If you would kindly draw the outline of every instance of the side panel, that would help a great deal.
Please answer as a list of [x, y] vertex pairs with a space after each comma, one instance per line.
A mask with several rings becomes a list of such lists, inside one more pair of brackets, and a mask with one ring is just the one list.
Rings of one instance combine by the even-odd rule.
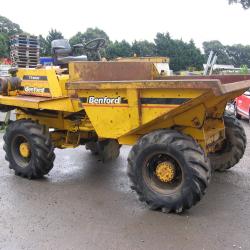
[[59, 97], [63, 96], [62, 87], [59, 82], [56, 72], [56, 68], [52, 68], [48, 69], [19, 69], [17, 75], [22, 81], [21, 85], [23, 89], [18, 92], [22, 95], [38, 96], [45, 97]]
[[192, 105], [192, 100], [204, 94], [206, 90], [182, 90], [181, 92], [177, 89], [170, 89], [172, 90], [164, 89], [160, 90], [154, 89], [142, 89], [138, 90], [134, 89], [123, 90], [118, 90], [114, 91], [110, 90], [97, 90], [79, 91], [78, 94], [82, 106], [85, 110], [99, 137], [106, 138], [118, 138], [127, 134], [132, 133], [142, 127], [160, 117], [171, 112], [178, 112], [179, 106]]
[[[84, 108], [99, 137], [106, 138], [117, 138], [121, 135], [126, 133], [131, 130], [132, 126], [133, 126], [130, 121], [130, 117], [129, 108], [126, 90], [112, 91], [114, 90], [90, 90], [88, 91], [82, 91], [78, 92], [82, 108]], [[103, 99], [106, 97], [106, 100]]]

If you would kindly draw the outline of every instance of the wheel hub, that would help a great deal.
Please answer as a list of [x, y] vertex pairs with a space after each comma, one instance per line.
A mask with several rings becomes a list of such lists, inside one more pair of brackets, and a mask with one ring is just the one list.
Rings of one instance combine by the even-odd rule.
[[156, 170], [156, 175], [161, 181], [166, 183], [170, 182], [174, 179], [175, 175], [175, 168], [173, 164], [174, 163], [169, 162], [168, 160], [157, 165]]
[[19, 147], [19, 150], [22, 157], [27, 158], [30, 156], [30, 148], [28, 143], [24, 142], [25, 143], [21, 143]]

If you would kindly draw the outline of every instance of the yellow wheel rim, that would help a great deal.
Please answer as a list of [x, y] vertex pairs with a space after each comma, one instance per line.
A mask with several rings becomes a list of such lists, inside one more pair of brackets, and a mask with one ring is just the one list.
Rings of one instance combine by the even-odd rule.
[[28, 143], [24, 142], [25, 143], [21, 143], [19, 147], [19, 150], [22, 157], [27, 158], [30, 156], [30, 148]]
[[175, 169], [174, 165], [170, 162], [166, 161], [159, 164], [158, 165], [156, 168], [156, 175], [161, 181], [166, 183], [170, 182], [174, 179], [175, 175]]

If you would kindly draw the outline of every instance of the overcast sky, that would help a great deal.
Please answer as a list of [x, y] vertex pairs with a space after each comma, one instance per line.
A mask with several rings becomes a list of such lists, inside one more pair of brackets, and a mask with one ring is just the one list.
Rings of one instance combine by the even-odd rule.
[[45, 0], [41, 1], [29, 0], [10, 0], [0, 4], [0, 14], [19, 24], [23, 30], [36, 35], [40, 34], [46, 35], [51, 28], [55, 28], [63, 33], [66, 38], [69, 38], [79, 31], [84, 31], [89, 27], [97, 27], [104, 30], [109, 36], [111, 40], [120, 40], [125, 39], [129, 41], [146, 39], [152, 42], [157, 32], [170, 32], [171, 36], [175, 38], [182, 38], [185, 42], [193, 38], [197, 46], [201, 47], [202, 41], [215, 40], [219, 40], [225, 44], [232, 44], [241, 43], [250, 45], [250, 10], [243, 10], [240, 5], [228, 5], [228, 0], [139, 0], [73, 0], [69, 1], [61, 0]]

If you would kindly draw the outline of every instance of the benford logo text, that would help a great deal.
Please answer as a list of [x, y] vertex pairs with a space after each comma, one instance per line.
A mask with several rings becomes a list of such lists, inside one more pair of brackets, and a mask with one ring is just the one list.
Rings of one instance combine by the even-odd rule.
[[120, 96], [115, 98], [111, 98], [106, 96], [104, 97], [97, 97], [91, 96], [89, 97], [88, 98], [88, 103], [91, 104], [120, 104], [121, 102], [121, 98]]
[[44, 93], [45, 91], [45, 89], [44, 88], [30, 87], [26, 86], [25, 88], [24, 86], [24, 90], [25, 92], [29, 92]]

